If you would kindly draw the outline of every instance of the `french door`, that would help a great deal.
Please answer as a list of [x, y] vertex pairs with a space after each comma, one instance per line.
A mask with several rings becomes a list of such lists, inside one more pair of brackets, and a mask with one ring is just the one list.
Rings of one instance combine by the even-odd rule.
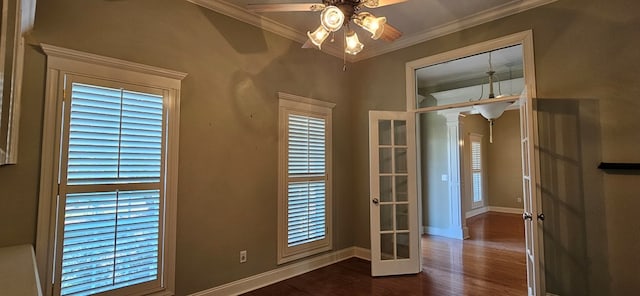
[[524, 211], [523, 216], [525, 228], [525, 241], [528, 295], [530, 296], [545, 295], [542, 261], [543, 257], [542, 253], [543, 249], [542, 223], [544, 219], [542, 212], [542, 207], [537, 204], [536, 193], [532, 190], [536, 190], [536, 170], [534, 161], [535, 157], [535, 145], [533, 139], [534, 135], [533, 112], [530, 99], [525, 88], [519, 99], [520, 111], [521, 142], [523, 191]]
[[408, 274], [414, 274], [421, 271], [420, 256], [420, 239], [416, 174], [416, 166], [415, 115], [405, 112], [369, 111], [370, 162], [370, 203], [371, 249], [372, 276], [378, 276]]

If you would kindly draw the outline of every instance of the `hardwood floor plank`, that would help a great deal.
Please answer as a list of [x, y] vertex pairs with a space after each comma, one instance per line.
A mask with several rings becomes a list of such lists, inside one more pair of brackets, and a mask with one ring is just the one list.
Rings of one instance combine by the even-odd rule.
[[526, 265], [524, 251], [524, 226], [520, 215], [489, 212], [469, 219], [467, 223], [470, 229], [470, 239], [464, 241], [427, 235], [422, 237], [423, 271], [415, 275], [380, 277], [370, 277], [371, 262], [353, 258], [244, 294], [250, 296], [273, 295], [281, 296], [296, 295], [334, 295], [338, 296], [365, 295], [383, 296], [390, 295], [436, 295], [440, 296], [455, 295], [503, 295], [507, 296], [526, 295]]

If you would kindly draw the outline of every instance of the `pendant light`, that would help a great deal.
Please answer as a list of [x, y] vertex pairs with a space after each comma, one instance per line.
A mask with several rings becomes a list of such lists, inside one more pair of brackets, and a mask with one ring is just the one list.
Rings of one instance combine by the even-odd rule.
[[[489, 121], [490, 133], [490, 143], [493, 143], [493, 127], [495, 120], [501, 116], [504, 112], [508, 106], [512, 104], [512, 102], [492, 102], [494, 103], [483, 104], [474, 106], [475, 109], [479, 111], [482, 116]], [[495, 72], [492, 66], [492, 52], [489, 52], [489, 68], [486, 73], [488, 76], [489, 91], [488, 100], [494, 99], [495, 97], [493, 83], [496, 78]]]

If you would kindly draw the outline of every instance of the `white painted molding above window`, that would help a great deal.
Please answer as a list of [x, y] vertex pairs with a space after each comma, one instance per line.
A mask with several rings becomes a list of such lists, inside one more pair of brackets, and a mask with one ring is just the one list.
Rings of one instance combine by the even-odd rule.
[[69, 49], [46, 44], [40, 44], [47, 57], [47, 61], [48, 67], [70, 71], [79, 70], [85, 70], [89, 65], [96, 76], [110, 76], [113, 69], [128, 71], [130, 75], [135, 75], [127, 79], [136, 79], [138, 83], [154, 85], [155, 84], [168, 84], [173, 87], [180, 85], [180, 81], [186, 77], [187, 73], [127, 61]]

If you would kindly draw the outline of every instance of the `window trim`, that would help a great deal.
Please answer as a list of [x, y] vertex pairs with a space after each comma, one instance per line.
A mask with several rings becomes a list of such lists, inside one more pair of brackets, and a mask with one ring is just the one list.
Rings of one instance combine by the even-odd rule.
[[[480, 208], [485, 205], [486, 197], [485, 187], [486, 174], [485, 163], [484, 158], [485, 152], [483, 140], [483, 135], [474, 133], [469, 133], [469, 173], [471, 189], [471, 197], [472, 209]], [[480, 170], [473, 170], [473, 143], [475, 142], [479, 143], [480, 147]], [[479, 201], [475, 201], [474, 197], [474, 182], [473, 177], [474, 171], [479, 172], [481, 177], [480, 183], [481, 189], [480, 191], [481, 197]]]
[[[278, 212], [277, 247], [277, 264], [281, 264], [333, 249], [332, 212], [333, 182], [332, 161], [332, 110], [336, 104], [279, 92], [279, 122], [278, 127], [279, 131], [278, 144]], [[288, 212], [287, 202], [288, 198], [288, 181], [289, 177], [287, 168], [288, 162], [288, 138], [286, 134], [288, 130], [287, 121], [289, 114], [320, 117], [325, 118], [325, 143], [326, 147], [325, 154], [326, 163], [325, 170], [326, 177], [325, 190], [326, 198], [325, 207], [326, 235], [324, 239], [291, 247], [288, 246], [287, 216]]]
[[[55, 248], [57, 206], [52, 196], [57, 195], [59, 158], [62, 120], [61, 113], [64, 94], [65, 75], [79, 75], [84, 77], [160, 89], [167, 94], [165, 105], [167, 111], [166, 150], [164, 192], [165, 190], [164, 243], [161, 264], [164, 272], [159, 278], [162, 288], [145, 291], [150, 295], [173, 295], [175, 290], [175, 240], [176, 236], [178, 151], [180, 108], [180, 95], [181, 81], [187, 74], [181, 72], [154, 67], [44, 44], [40, 44], [47, 57], [47, 67], [42, 144], [41, 172], [36, 241], [36, 258], [44, 296], [51, 296], [53, 292], [53, 265], [55, 257]], [[107, 294], [118, 294], [115, 290]]]

